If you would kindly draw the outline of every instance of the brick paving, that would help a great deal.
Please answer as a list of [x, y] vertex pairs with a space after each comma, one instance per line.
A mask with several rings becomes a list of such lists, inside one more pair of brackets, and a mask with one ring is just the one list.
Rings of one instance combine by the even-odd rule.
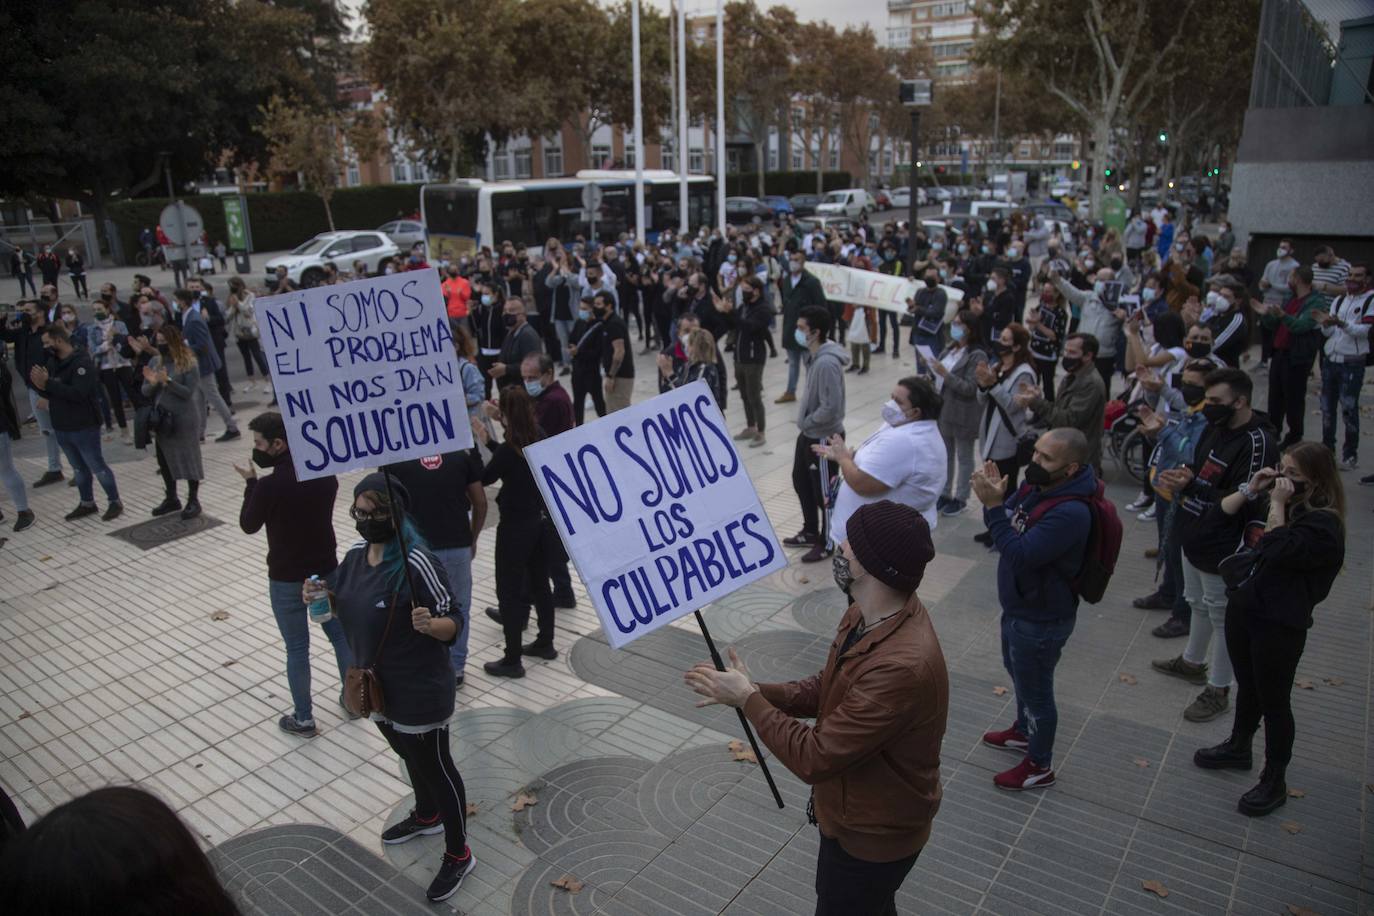
[[[320, 639], [311, 643], [319, 737], [305, 742], [278, 732], [275, 719], [288, 708], [283, 649], [266, 599], [265, 540], [242, 535], [235, 524], [242, 486], [230, 463], [248, 460], [246, 443], [206, 445], [205, 519], [192, 529], [135, 530], [162, 495], [153, 460], [116, 441], [106, 444], [128, 511], [117, 523], [61, 521], [76, 495], [61, 485], [31, 492], [39, 525], [0, 542], [0, 780], [28, 818], [99, 785], [136, 782], [168, 800], [202, 838], [247, 913], [418, 912], [443, 845], [437, 836], [382, 850], [378, 834], [408, 809], [409, 789], [375, 728], [341, 718], [333, 659]], [[1233, 807], [1251, 776], [1196, 770], [1192, 750], [1225, 737], [1230, 716], [1199, 726], [1180, 715], [1197, 689], [1152, 673], [1148, 661], [1182, 650], [1148, 634], [1162, 615], [1130, 609], [1129, 599], [1152, 589], [1153, 564], [1140, 558], [1155, 529], [1128, 516], [1124, 561], [1103, 604], [1083, 607], [1056, 679], [1061, 712], [1054, 789], [1025, 795], [998, 793], [990, 777], [1012, 759], [978, 743], [983, 730], [1009, 721], [1012, 701], [999, 653], [993, 555], [972, 542], [979, 516], [942, 519], [934, 537], [939, 553], [921, 588], [950, 664], [952, 704], [943, 757], [945, 799], [930, 842], [899, 897], [901, 912], [968, 914], [1286, 913], [1294, 906], [1325, 915], [1367, 912], [1366, 805], [1374, 779], [1374, 737], [1369, 729], [1371, 495], [1346, 474], [1351, 513], [1348, 562], [1310, 635], [1294, 698], [1299, 733], [1288, 785], [1304, 793], [1268, 819], [1245, 819]], [[477, 812], [469, 821], [478, 867], [448, 905], [469, 914], [797, 914], [810, 912], [816, 832], [804, 822], [806, 788], [777, 764], [772, 768], [787, 806], [778, 811], [755, 765], [734, 762], [726, 744], [741, 735], [732, 711], [695, 708], [678, 675], [706, 652], [691, 617], [613, 652], [578, 584], [579, 609], [558, 614], [560, 659], [533, 663], [522, 682], [489, 680], [480, 665], [500, 655], [501, 633], [479, 610], [495, 600], [489, 539], [475, 561], [472, 657], [453, 730], [453, 749]], [[760, 678], [796, 677], [817, 669], [841, 609], [826, 566], [805, 567], [794, 564], [705, 611], [718, 642], [736, 644]], [[745, 463], [780, 535], [799, 528], [800, 513], [790, 486], [793, 405], [773, 406], [786, 366], [775, 360], [767, 370], [769, 446], [744, 451]], [[899, 369], [875, 354], [870, 375], [847, 377], [851, 437], [873, 429]], [[42, 447], [29, 426], [15, 453], [26, 480], [42, 473]], [[1111, 494], [1120, 506], [1137, 488], [1110, 467]], [[651, 395], [651, 361], [640, 355], [636, 400]], [[513, 814], [511, 797], [530, 790], [539, 803]], [[577, 894], [550, 885], [565, 874], [585, 883]], [[264, 407], [261, 395], [244, 395], [241, 419]], [[352, 531], [341, 499], [334, 518], [341, 535]], [[1165, 885], [1166, 899], [1142, 889], [1145, 880]], [[726, 413], [742, 423], [737, 394]]]

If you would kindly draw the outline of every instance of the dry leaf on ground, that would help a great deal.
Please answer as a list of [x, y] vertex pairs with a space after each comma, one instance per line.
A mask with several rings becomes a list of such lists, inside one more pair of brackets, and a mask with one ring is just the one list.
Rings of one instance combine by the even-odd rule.
[[226, 661], [222, 663], [222, 667], [228, 667], [232, 666], [236, 664], [237, 660], [232, 659]]
[[1133, 685], [1137, 684], [1137, 678], [1133, 675], [1127, 673], [1123, 673], [1119, 675], [1119, 682], [1129, 685]]
[[1293, 904], [1289, 904], [1286, 911], [1292, 916], [1321, 916], [1318, 912], [1310, 908]]
[[1294, 835], [1302, 831], [1302, 826], [1298, 823], [1294, 821], [1283, 821], [1280, 826], [1283, 830]]
[[217, 610], [210, 615], [210, 619], [213, 621], [223, 621], [229, 619], [230, 615], [227, 611], [221, 610]]
[[810, 580], [809, 577], [801, 576], [798, 581], [803, 584], [809, 584]]
[[32, 717], [32, 713], [23, 710], [17, 718], [20, 720], [27, 719]]
[[1288, 796], [1294, 798], [1303, 798], [1306, 794], [1305, 790], [1297, 788], [1290, 788], [1286, 791]]
[[515, 797], [511, 807], [512, 812], [518, 812], [523, 810], [538, 803], [537, 797], [532, 794], [524, 792], [520, 792]]
[[1335, 676], [1330, 677], [1324, 677], [1323, 682], [1329, 686], [1340, 686], [1345, 683], [1342, 677]]
[[1142, 888], [1153, 893], [1162, 898], [1169, 896], [1169, 891], [1166, 886], [1157, 880], [1151, 879], [1142, 882]]
[[992, 692], [997, 696], [1005, 696], [1008, 692], [1008, 688], [1004, 686], [994, 686]]
[[467, 817], [474, 817], [480, 812], [477, 804], [473, 802], [469, 802], [466, 804], [465, 815]]
[[736, 739], [729, 742], [728, 747], [732, 754], [735, 761], [742, 762], [758, 763], [757, 758], [751, 749], [741, 741]]
[[1146, 768], [1150, 766], [1150, 762], [1146, 759], [1137, 757], [1133, 761], [1136, 766], [1142, 768]]
[[555, 880], [550, 882], [552, 886], [563, 890], [569, 893], [578, 893], [584, 888], [585, 884], [570, 874], [566, 874]]
[[52, 560], [52, 558], [49, 554], [48, 556], [43, 556], [39, 557], [39, 562], [47, 562]]
[[1300, 689], [1311, 690], [1315, 689], [1313, 682], [1309, 679], [1297, 679], [1294, 683], [1296, 687]]

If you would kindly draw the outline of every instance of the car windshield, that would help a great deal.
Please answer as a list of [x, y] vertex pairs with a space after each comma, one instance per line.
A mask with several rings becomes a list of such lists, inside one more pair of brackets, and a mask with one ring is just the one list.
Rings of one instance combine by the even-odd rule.
[[304, 255], [317, 253], [333, 240], [330, 238], [324, 238], [316, 237], [302, 244], [290, 252], [294, 255]]
[[844, 192], [832, 192], [825, 195], [822, 202], [827, 203], [845, 203], [847, 196]]

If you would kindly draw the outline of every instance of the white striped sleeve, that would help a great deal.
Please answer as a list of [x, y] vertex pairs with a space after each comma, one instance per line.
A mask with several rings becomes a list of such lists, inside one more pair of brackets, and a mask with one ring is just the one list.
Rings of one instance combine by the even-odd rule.
[[409, 558], [411, 568], [418, 577], [416, 581], [418, 589], [423, 594], [415, 596], [416, 602], [427, 602], [423, 606], [428, 606], [433, 616], [442, 617], [449, 615], [452, 610], [452, 598], [445, 575], [430, 555], [421, 550], [412, 549]]
[[1235, 313], [1226, 327], [1217, 337], [1213, 342], [1212, 349], [1215, 350], [1220, 348], [1243, 328], [1245, 323], [1244, 317], [1240, 313]]

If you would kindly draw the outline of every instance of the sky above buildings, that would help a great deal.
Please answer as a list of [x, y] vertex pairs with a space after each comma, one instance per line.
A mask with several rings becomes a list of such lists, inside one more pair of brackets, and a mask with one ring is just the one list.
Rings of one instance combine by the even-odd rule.
[[[885, 33], [887, 17], [886, 0], [786, 0], [780, 3], [769, 0], [756, 0], [759, 6], [766, 9], [776, 6], [785, 6], [794, 10], [800, 20], [826, 20], [837, 27], [869, 25], [881, 41]], [[686, 0], [688, 15], [714, 14], [715, 3], [708, 0]], [[354, 15], [355, 25], [364, 0], [340, 0], [342, 6]], [[666, 12], [669, 6], [668, 0], [644, 0], [644, 2]]]

